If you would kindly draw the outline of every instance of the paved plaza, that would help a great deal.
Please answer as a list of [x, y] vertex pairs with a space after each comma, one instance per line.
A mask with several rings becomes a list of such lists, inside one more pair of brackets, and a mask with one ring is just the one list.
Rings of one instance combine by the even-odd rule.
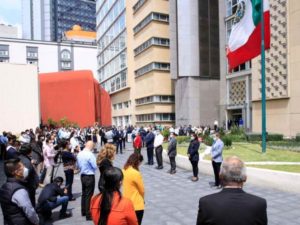
[[[143, 225], [195, 225], [196, 221], [199, 197], [220, 191], [209, 188], [209, 183], [213, 178], [200, 173], [200, 178], [198, 182], [194, 182], [190, 181], [193, 172], [184, 170], [178, 168], [176, 175], [171, 175], [166, 172], [169, 170], [169, 164], [164, 164], [164, 170], [156, 170], [154, 166], [149, 166], [142, 164], [141, 169], [145, 185], [145, 212], [143, 221]], [[270, 225], [300, 225], [300, 194], [295, 194], [278, 191], [274, 189], [267, 189], [246, 185], [245, 190], [250, 193], [266, 198], [268, 205], [268, 217]], [[73, 217], [62, 220], [57, 220], [59, 208], [55, 210], [53, 222], [47, 224], [64, 225], [71, 225], [94, 224], [91, 222], [87, 222], [84, 217], [81, 217], [80, 209], [80, 195], [81, 191], [80, 176], [75, 174], [73, 189], [73, 193], [75, 193], [75, 197], [79, 197], [76, 201], [70, 203], [68, 208], [72, 211]], [[128, 146], [125, 153], [121, 155], [117, 155], [115, 160], [114, 165], [122, 168], [129, 155], [133, 152], [132, 148]], [[1, 169], [1, 185], [3, 182], [3, 172]], [[98, 182], [99, 172], [98, 170], [96, 183]], [[2, 224], [2, 210], [1, 213], [1, 220], [0, 224]], [[145, 155], [144, 148], [142, 151]], [[60, 170], [61, 175], [63, 175]]]

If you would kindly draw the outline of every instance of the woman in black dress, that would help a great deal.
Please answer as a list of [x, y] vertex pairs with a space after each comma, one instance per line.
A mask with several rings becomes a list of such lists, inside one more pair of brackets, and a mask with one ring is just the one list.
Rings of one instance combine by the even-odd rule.
[[192, 181], [198, 181], [198, 167], [199, 157], [199, 153], [198, 151], [200, 146], [200, 142], [198, 140], [198, 136], [196, 134], [192, 134], [191, 136], [191, 140], [188, 149], [187, 154], [192, 165], [193, 169], [193, 174]]

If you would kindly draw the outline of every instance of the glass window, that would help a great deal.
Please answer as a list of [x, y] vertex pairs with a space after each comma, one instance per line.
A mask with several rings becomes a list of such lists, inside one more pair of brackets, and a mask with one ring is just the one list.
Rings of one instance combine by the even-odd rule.
[[61, 55], [61, 59], [64, 60], [70, 60], [71, 58], [71, 54], [69, 50], [62, 50]]

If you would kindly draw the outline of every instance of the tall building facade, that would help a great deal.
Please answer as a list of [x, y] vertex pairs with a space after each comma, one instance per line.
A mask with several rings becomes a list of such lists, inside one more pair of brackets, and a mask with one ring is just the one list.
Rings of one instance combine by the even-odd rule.
[[219, 119], [219, 94], [220, 72], [219, 23], [219, 15], [218, 10], [219, 4], [219, 0], [202, 0], [196, 1], [174, 0], [170, 2], [170, 10], [171, 54], [171, 76], [175, 83], [176, 115], [176, 125], [192, 125], [196, 126], [203, 125], [213, 125], [214, 121]]
[[174, 103], [174, 91], [172, 82], [170, 78], [169, 25], [169, 1], [163, 0], [138, 0], [134, 1], [116, 0], [97, 0], [97, 30], [98, 56], [98, 72], [100, 84], [111, 94], [113, 124], [119, 126], [125, 126], [131, 124], [143, 125], [156, 123], [157, 124], [172, 124], [175, 122]]
[[[267, 132], [272, 133], [279, 133], [288, 136], [294, 136], [300, 132], [300, 93], [299, 89], [300, 81], [298, 73], [299, 69], [300, 56], [299, 52], [300, 42], [300, 34], [300, 1], [273, 0], [269, 0], [270, 8], [271, 40], [271, 46], [269, 50], [266, 50], [266, 80]], [[234, 69], [233, 73], [228, 73], [225, 51], [221, 51], [220, 58], [222, 63], [220, 69], [221, 73], [220, 96], [220, 104], [222, 113], [220, 115], [222, 121], [230, 120], [234, 121], [242, 118], [246, 131], [261, 132], [261, 57], [259, 56], [244, 64]], [[224, 35], [220, 39], [220, 45], [221, 49], [225, 49], [227, 44], [234, 18], [238, 5], [238, 0], [225, 0], [220, 2], [219, 13], [221, 18], [220, 23], [220, 33]]]
[[96, 18], [95, 14], [96, 10], [96, 4], [95, 0], [22, 0], [22, 24], [23, 38], [26, 39], [36, 40], [57, 41], [61, 41], [63, 37], [64, 32], [71, 29], [76, 24], [81, 26], [84, 30], [95, 31], [96, 27]]
[[231, 125], [242, 123], [247, 132], [252, 130], [252, 91], [251, 60], [239, 66], [232, 71], [229, 72], [225, 49], [229, 39], [239, 1], [235, 0], [223, 0], [219, 2], [220, 46], [220, 71], [221, 75], [220, 86], [220, 120], [227, 128]]

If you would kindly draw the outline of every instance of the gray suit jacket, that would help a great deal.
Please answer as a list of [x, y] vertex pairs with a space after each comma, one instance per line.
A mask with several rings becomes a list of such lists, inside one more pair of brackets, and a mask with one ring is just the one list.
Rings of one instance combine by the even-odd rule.
[[171, 138], [169, 142], [168, 149], [168, 156], [171, 157], [175, 157], [177, 153], [177, 142], [176, 138]]

